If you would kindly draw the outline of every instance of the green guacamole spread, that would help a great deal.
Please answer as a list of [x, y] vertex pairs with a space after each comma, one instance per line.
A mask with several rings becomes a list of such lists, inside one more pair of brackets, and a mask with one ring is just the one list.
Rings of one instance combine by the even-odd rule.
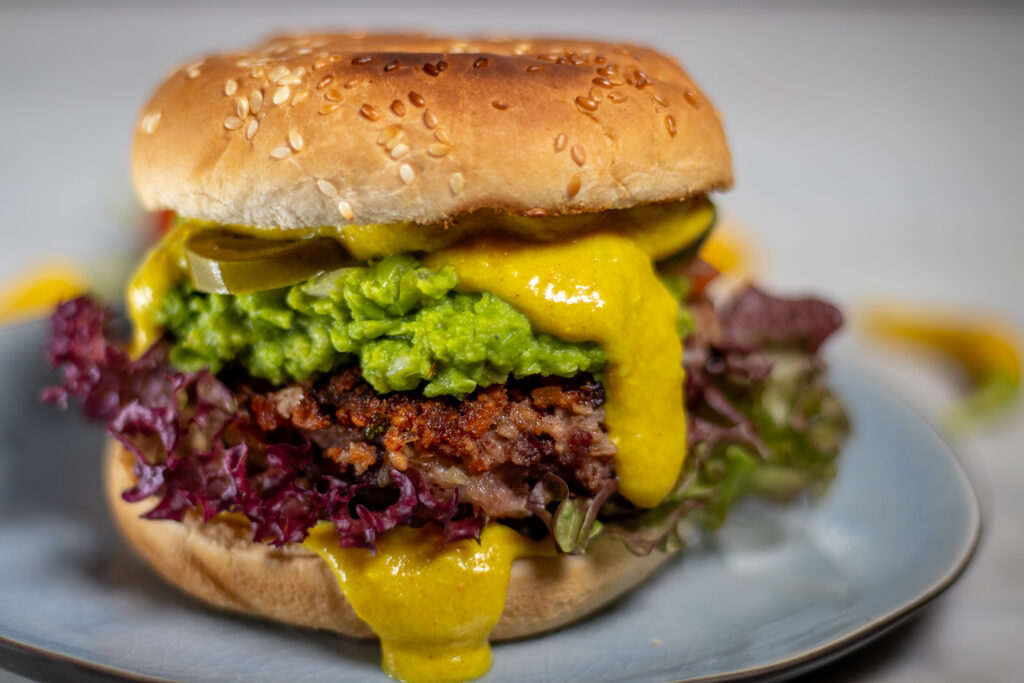
[[187, 284], [174, 288], [161, 303], [156, 320], [168, 330], [172, 341], [171, 362], [187, 371], [208, 367], [214, 372], [235, 361], [253, 375], [279, 384], [287, 380], [304, 380], [343, 364], [357, 361], [366, 380], [380, 393], [421, 388], [425, 396], [464, 395], [478, 387], [532, 375], [572, 376], [581, 372], [598, 373], [606, 362], [602, 349], [594, 343], [570, 343], [534, 331], [526, 317], [490, 294], [455, 293], [457, 278], [451, 266], [433, 272], [410, 255], [387, 257], [371, 265], [336, 270], [291, 287], [240, 295], [200, 293]]

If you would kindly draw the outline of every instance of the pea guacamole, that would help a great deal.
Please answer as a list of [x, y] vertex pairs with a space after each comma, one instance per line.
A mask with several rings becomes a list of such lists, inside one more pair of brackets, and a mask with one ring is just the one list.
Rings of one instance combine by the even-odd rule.
[[526, 317], [489, 293], [456, 293], [457, 276], [451, 266], [435, 270], [427, 269], [413, 255], [389, 256], [376, 263], [332, 271], [291, 287], [237, 295], [198, 292], [188, 282], [171, 290], [160, 304], [155, 320], [167, 330], [172, 340], [171, 362], [187, 371], [207, 367], [216, 372], [229, 363], [241, 364], [250, 374], [276, 383], [308, 379], [343, 364], [358, 362], [364, 377], [378, 393], [419, 389], [428, 397], [445, 395], [462, 396], [479, 387], [531, 375], [572, 376], [580, 372], [598, 373], [606, 363], [604, 352], [596, 343], [567, 343], [552, 336], [535, 332]]

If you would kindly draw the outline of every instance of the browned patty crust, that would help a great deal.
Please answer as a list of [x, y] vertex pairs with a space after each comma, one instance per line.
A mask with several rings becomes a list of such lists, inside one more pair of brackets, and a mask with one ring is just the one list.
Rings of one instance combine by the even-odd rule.
[[242, 384], [238, 394], [247, 402], [259, 427], [267, 433], [294, 429], [322, 449], [322, 456], [349, 468], [356, 476], [381, 463], [403, 471], [412, 466], [441, 490], [459, 490], [461, 501], [471, 503], [492, 517], [527, 516], [526, 502], [531, 487], [550, 473], [559, 477], [580, 494], [595, 494], [614, 476], [612, 456], [615, 450], [604, 429], [603, 387], [591, 378], [571, 379], [541, 378], [487, 387], [459, 400], [448, 397], [428, 398], [415, 393], [375, 394], [356, 367], [343, 369], [317, 382], [296, 384], [270, 391], [259, 391]]

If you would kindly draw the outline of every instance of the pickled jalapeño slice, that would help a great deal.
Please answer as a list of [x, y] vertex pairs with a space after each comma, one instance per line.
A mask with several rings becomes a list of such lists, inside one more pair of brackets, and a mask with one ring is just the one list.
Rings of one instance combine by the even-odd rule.
[[352, 263], [352, 259], [337, 241], [328, 237], [282, 241], [243, 236], [223, 231], [204, 231], [189, 238], [185, 245], [185, 253], [193, 284], [199, 291], [236, 294], [280, 288], [307, 280], [317, 275]]

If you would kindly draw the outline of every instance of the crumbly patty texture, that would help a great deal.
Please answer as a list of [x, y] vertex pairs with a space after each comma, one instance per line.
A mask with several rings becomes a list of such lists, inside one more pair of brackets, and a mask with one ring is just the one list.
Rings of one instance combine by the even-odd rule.
[[434, 223], [481, 209], [504, 210], [529, 216], [572, 214], [677, 200], [732, 184], [731, 160], [718, 114], [677, 61], [643, 47], [566, 39], [524, 40], [466, 39], [393, 35], [310, 35], [277, 36], [251, 49], [199, 59], [178, 69], [162, 84], [140, 113], [133, 154], [135, 185], [146, 207], [224, 223], [286, 227], [401, 222]]
[[557, 476], [582, 495], [594, 495], [614, 476], [611, 456], [615, 453], [604, 427], [603, 387], [588, 377], [570, 380], [543, 378], [490, 386], [459, 401], [447, 397], [427, 398], [412, 392], [378, 396], [354, 368], [347, 368], [316, 384], [297, 384], [265, 393], [241, 392], [261, 429], [270, 434], [296, 430], [319, 447], [324, 456], [358, 475], [382, 464], [402, 470], [413, 467], [441, 490], [460, 489], [461, 500], [473, 504], [492, 517], [522, 517], [528, 515], [527, 500], [532, 487], [550, 473]]

